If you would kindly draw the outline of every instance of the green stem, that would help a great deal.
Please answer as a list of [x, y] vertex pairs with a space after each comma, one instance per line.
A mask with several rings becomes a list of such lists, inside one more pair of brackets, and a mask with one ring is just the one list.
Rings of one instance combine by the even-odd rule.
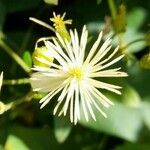
[[4, 50], [18, 63], [22, 68], [25, 72], [29, 73], [30, 71], [30, 69], [22, 59], [8, 46], [4, 41], [0, 40], [0, 47]]
[[33, 92], [32, 94], [31, 90], [28, 94], [16, 100], [13, 100], [11, 109], [14, 109], [19, 105], [25, 102], [30, 102], [32, 99]]
[[38, 19], [31, 17], [28, 19], [36, 23], [49, 29], [54, 32], [55, 32], [55, 29], [53, 27], [46, 23]]
[[137, 42], [144, 41], [146, 39], [142, 38], [138, 38], [140, 39], [137, 39], [133, 41], [132, 41], [124, 46], [124, 47], [121, 48], [121, 51], [126, 50], [128, 47]]
[[[109, 10], [110, 8], [111, 16], [114, 23], [116, 21], [117, 13], [116, 4], [115, 6], [114, 0], [108, 0]], [[122, 46], [124, 45], [124, 43], [122, 36], [125, 34], [121, 33], [123, 34], [116, 33], [117, 36], [119, 41], [119, 44], [122, 50]], [[114, 24], [113, 23], [113, 25], [114, 25]], [[121, 50], [121, 52], [122, 52], [122, 51]]]
[[116, 18], [117, 13], [114, 1], [112, 0], [108, 0], [108, 3], [111, 14], [113, 20], [117, 19]]
[[7, 80], [3, 80], [3, 84], [6, 85], [16, 85], [25, 84], [29, 84], [30, 83], [30, 79], [28, 78], [20, 78], [22, 79], [17, 79]]

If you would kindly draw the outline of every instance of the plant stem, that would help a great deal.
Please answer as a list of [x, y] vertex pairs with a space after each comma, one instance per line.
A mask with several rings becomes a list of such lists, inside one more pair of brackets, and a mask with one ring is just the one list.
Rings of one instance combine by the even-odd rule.
[[25, 72], [29, 73], [30, 71], [30, 69], [22, 59], [8, 46], [4, 41], [0, 40], [0, 47], [4, 50], [18, 63], [22, 68]]
[[[116, 4], [115, 6], [114, 0], [108, 0], [109, 10], [110, 8], [111, 15], [113, 22], [113, 24], [116, 20], [117, 14]], [[118, 38], [120, 49], [122, 50], [122, 48], [124, 44], [123, 38], [122, 38], [124, 34], [124, 33], [121, 34], [117, 33], [116, 34]], [[114, 26], [114, 24], [112, 25]], [[122, 53], [122, 51], [120, 52]]]
[[16, 85], [25, 84], [29, 84], [30, 83], [30, 79], [28, 78], [20, 78], [22, 79], [17, 79], [7, 80], [3, 80], [3, 84], [6, 85]]
[[55, 32], [55, 29], [53, 27], [46, 23], [38, 19], [31, 17], [28, 19], [36, 23], [49, 29], [54, 32]]
[[117, 19], [116, 18], [117, 13], [115, 5], [113, 0], [108, 0], [108, 3], [111, 14], [113, 20]]
[[121, 48], [121, 52], [122, 51], [126, 49], [133, 44], [137, 42], [144, 41], [146, 39], [142, 38], [138, 38], [140, 39], [137, 39], [133, 41], [132, 41], [124, 46], [124, 47]]

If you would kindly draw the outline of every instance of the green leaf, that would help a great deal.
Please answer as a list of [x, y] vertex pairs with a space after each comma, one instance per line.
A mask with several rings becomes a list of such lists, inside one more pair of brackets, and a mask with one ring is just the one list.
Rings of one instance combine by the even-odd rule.
[[[52, 130], [47, 126], [46, 126], [42, 128], [29, 128], [25, 127], [15, 124], [16, 125], [11, 125], [8, 130], [9, 134], [17, 136], [20, 140], [21, 140], [28, 146], [30, 150], [48, 150], [49, 148], [58, 150], [58, 145], [54, 138]], [[21, 150], [23, 149], [18, 149]]]
[[138, 144], [127, 143], [129, 144], [126, 144], [119, 146], [116, 148], [114, 149], [117, 150], [149, 150], [150, 149], [150, 145], [148, 144], [142, 144], [136, 143]]
[[[145, 9], [139, 7], [138, 9], [138, 7], [136, 8], [130, 12], [127, 16], [127, 22], [126, 33], [125, 31], [123, 39], [126, 44], [136, 40], [143, 39], [145, 38], [145, 34], [141, 32], [138, 31], [140, 27], [141, 27], [144, 22], [146, 18], [146, 13]], [[136, 42], [128, 47], [127, 50], [129, 53], [133, 53], [137, 52], [141, 50], [145, 47], [146, 47], [146, 42], [143, 40], [144, 41], [140, 41]]]
[[140, 105], [141, 100], [140, 96], [136, 90], [130, 85], [129, 86], [126, 82], [123, 86], [122, 94], [121, 98], [120, 96], [118, 97], [119, 101], [121, 101], [125, 104], [129, 106], [135, 107], [139, 107]]
[[[127, 15], [126, 20], [127, 18], [127, 23], [126, 30], [123, 35], [122, 38], [125, 44], [133, 43], [131, 45], [127, 47], [126, 51], [129, 53], [133, 53], [141, 51], [141, 50], [147, 46], [147, 44], [145, 40], [144, 41], [145, 37], [145, 33], [144, 33], [140, 31], [139, 30], [139, 29], [142, 25], [144, 22], [146, 18], [146, 14], [147, 16], [145, 9], [141, 8], [136, 8], [129, 13]], [[115, 46], [119, 42], [117, 37], [115, 37], [114, 41], [113, 39], [113, 44], [115, 44]], [[135, 41], [137, 42], [131, 43], [134, 41]], [[141, 40], [142, 39], [144, 40]]]
[[127, 19], [127, 25], [129, 28], [133, 28], [135, 30], [139, 29], [139, 27], [141, 27], [144, 22], [146, 18], [146, 13], [145, 9], [138, 7], [136, 8], [135, 8], [128, 14]]
[[[126, 44], [127, 44], [140, 39], [144, 39], [145, 38], [145, 34], [141, 32], [136, 31], [134, 28], [128, 27], [127, 28], [127, 29], [124, 35], [123, 40]], [[129, 53], [133, 53], [141, 51], [145, 46], [146, 48], [147, 43], [146, 45], [146, 41], [142, 40], [137, 42], [136, 42], [131, 45], [127, 48], [127, 50]]]
[[97, 119], [97, 121], [90, 120], [89, 122], [86, 122], [83, 116], [83, 114], [81, 114], [81, 119], [80, 123], [83, 125], [96, 130], [100, 132], [104, 132], [108, 134], [122, 138], [129, 141], [136, 141], [138, 137], [139, 130], [141, 129], [142, 122], [142, 118], [140, 112], [138, 108], [132, 108], [119, 103], [114, 102], [116, 104], [108, 109], [107, 109], [106, 113], [108, 118], [104, 118], [94, 107], [93, 109]]
[[5, 147], [5, 149], [10, 150], [29, 150], [29, 148], [25, 145], [23, 141], [16, 136], [12, 135], [9, 135], [6, 142]]
[[142, 107], [143, 119], [145, 124], [149, 129], [150, 131], [150, 102], [144, 102], [142, 103]]
[[59, 143], [63, 143], [67, 138], [69, 136], [71, 129], [71, 125], [69, 121], [68, 120], [68, 119], [61, 117], [57, 118], [59, 117], [55, 117], [54, 123], [55, 125], [55, 129], [54, 130], [55, 136], [57, 140]]
[[58, 0], [44, 0], [45, 3], [52, 5], [58, 5]]
[[34, 8], [38, 6], [40, 1], [41, 0], [2, 0], [3, 3], [8, 13], [14, 13], [12, 12], [22, 11]]
[[130, 83], [134, 86], [142, 98], [143, 99], [147, 98], [145, 97], [150, 97], [150, 92], [149, 88], [150, 84], [149, 85], [150, 81], [150, 72], [149, 70], [141, 69], [139, 65], [136, 62], [134, 65], [130, 66], [128, 66], [128, 72], [129, 76], [128, 79]]
[[31, 55], [29, 51], [25, 51], [23, 54], [23, 59], [26, 64], [30, 67], [32, 67], [32, 59]]
[[0, 145], [0, 150], [4, 150], [4, 149], [2, 145]]

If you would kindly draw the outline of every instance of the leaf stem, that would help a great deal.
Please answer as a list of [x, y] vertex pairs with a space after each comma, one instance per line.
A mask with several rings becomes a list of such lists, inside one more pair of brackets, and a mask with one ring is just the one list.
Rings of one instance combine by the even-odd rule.
[[108, 3], [111, 14], [113, 20], [117, 19], [116, 18], [117, 13], [115, 5], [113, 0], [108, 0]]
[[38, 19], [31, 17], [28, 19], [36, 23], [49, 29], [54, 32], [55, 32], [55, 29], [53, 27], [46, 23]]
[[20, 78], [22, 79], [17, 79], [7, 80], [3, 80], [3, 84], [6, 85], [15, 85], [28, 84], [30, 83], [30, 79], [28, 78]]
[[29, 73], [30, 71], [30, 69], [26, 64], [13, 50], [2, 40], [0, 40], [0, 46], [4, 51], [5, 49], [5, 53], [6, 52], [20, 65], [25, 72]]
[[123, 47], [122, 46], [121, 51], [125, 50], [126, 49], [133, 44], [138, 42], [146, 40], [144, 38], [140, 38], [135, 40], [134, 40], [127, 44]]
[[[108, 3], [111, 15], [113, 22], [113, 24], [116, 20], [117, 14], [117, 10], [116, 6], [114, 2], [114, 0], [108, 0]], [[121, 46], [120, 50], [122, 50], [122, 48], [124, 44], [123, 38], [122, 38], [124, 34], [125, 33], [118, 34], [120, 33], [116, 33], [116, 34], [118, 38], [120, 48]], [[114, 28], [114, 23], [113, 26]], [[121, 52], [122, 54], [122, 51], [120, 51]]]

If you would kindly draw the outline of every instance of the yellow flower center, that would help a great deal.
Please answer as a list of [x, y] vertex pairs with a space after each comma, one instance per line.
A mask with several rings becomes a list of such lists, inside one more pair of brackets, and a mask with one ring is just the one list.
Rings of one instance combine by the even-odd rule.
[[76, 67], [72, 68], [69, 72], [70, 75], [73, 79], [74, 77], [78, 80], [84, 79], [83, 78], [83, 70], [81, 68]]

